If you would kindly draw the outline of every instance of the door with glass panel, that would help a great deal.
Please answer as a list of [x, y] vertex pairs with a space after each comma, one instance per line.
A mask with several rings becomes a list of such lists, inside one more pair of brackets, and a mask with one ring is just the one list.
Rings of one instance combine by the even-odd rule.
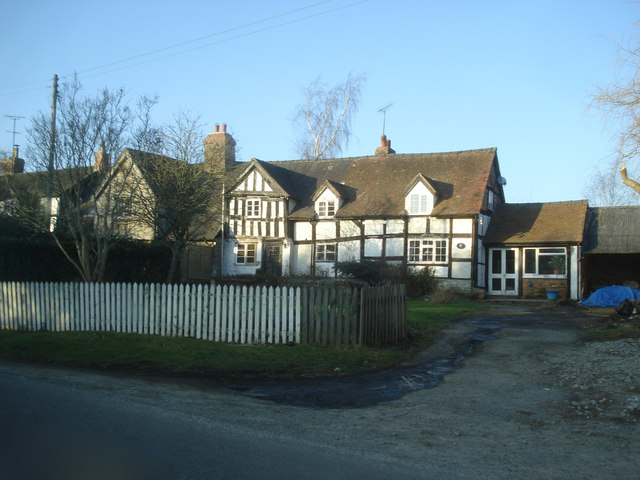
[[518, 253], [517, 249], [503, 248], [501, 249], [489, 249], [490, 259], [489, 288], [489, 295], [509, 295], [518, 296]]

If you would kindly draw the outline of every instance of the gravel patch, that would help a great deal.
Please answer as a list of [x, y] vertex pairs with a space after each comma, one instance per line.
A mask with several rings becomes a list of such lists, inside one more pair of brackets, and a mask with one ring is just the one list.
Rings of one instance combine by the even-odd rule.
[[640, 417], [640, 339], [623, 339], [614, 341], [586, 343], [559, 355], [545, 362], [543, 373], [552, 377], [559, 386], [571, 389], [573, 393], [568, 401], [567, 407], [577, 415], [588, 419], [596, 417], [610, 417], [630, 422], [637, 422]]

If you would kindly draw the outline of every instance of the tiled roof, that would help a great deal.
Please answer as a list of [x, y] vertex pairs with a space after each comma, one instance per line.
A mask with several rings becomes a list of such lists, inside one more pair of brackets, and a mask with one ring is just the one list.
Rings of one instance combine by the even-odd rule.
[[578, 243], [582, 242], [588, 204], [587, 200], [546, 203], [502, 204], [497, 206], [488, 228], [484, 241], [485, 244], [522, 245], [531, 244], [559, 244]]
[[[16, 191], [28, 192], [38, 198], [43, 198], [47, 196], [48, 175], [48, 171], [40, 171], [1, 175], [0, 178], [0, 202], [14, 197]], [[89, 184], [93, 183], [97, 174], [92, 167], [78, 167], [74, 168], [56, 170], [53, 187], [53, 196], [58, 197], [64, 191], [69, 189], [81, 181], [84, 189]]]
[[260, 162], [267, 172], [298, 202], [290, 218], [313, 218], [314, 210], [311, 198], [321, 184], [327, 180], [343, 186], [341, 193], [345, 193], [346, 202], [335, 216], [345, 218], [367, 216], [400, 216], [406, 214], [404, 193], [410, 182], [420, 173], [437, 189], [437, 201], [432, 215], [450, 216], [475, 214], [480, 212], [492, 166], [496, 157], [496, 148], [455, 152], [422, 154], [401, 154], [333, 159]]
[[636, 253], [640, 253], [640, 206], [627, 206], [625, 207], [598, 207], [589, 209], [585, 230], [584, 253], [591, 254]]

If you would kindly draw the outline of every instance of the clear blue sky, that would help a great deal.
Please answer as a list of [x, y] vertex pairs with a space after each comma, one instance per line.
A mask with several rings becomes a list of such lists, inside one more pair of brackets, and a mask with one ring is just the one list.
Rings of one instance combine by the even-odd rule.
[[[110, 2], [5, 0], [1, 2], [0, 56], [4, 70], [0, 84], [0, 149], [11, 150], [13, 122], [4, 115], [24, 116], [16, 130], [24, 132], [33, 113], [49, 111], [53, 73], [65, 78], [77, 72], [88, 94], [102, 87], [125, 87], [132, 100], [143, 94], [158, 94], [160, 103], [155, 112], [157, 123], [169, 121], [175, 112], [186, 110], [200, 115], [211, 132], [215, 123], [226, 123], [238, 144], [240, 159], [284, 160], [294, 158], [292, 117], [294, 108], [302, 99], [301, 90], [318, 76], [331, 85], [343, 81], [352, 70], [367, 77], [354, 127], [354, 137], [345, 156], [372, 155], [382, 132], [382, 115], [376, 111], [389, 103], [385, 130], [397, 153], [435, 152], [497, 147], [502, 174], [507, 178], [506, 195], [509, 202], [555, 201], [584, 198], [583, 188], [595, 165], [612, 153], [614, 128], [606, 125], [600, 113], [587, 108], [597, 87], [612, 82], [616, 77], [617, 44], [631, 35], [640, 10], [638, 3], [618, 0], [582, 1], [428, 1], [338, 0], [319, 2], [312, 0], [270, 2], [242, 0], [220, 2], [184, 0], [180, 2], [116, 0]], [[25, 147], [24, 133], [15, 141]]]

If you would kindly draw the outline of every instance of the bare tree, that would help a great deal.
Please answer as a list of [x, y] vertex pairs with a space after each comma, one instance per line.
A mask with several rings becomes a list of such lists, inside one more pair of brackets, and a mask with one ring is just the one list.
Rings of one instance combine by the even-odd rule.
[[[51, 234], [64, 255], [76, 269], [84, 281], [91, 282], [102, 281], [110, 249], [119, 238], [114, 231], [114, 223], [109, 219], [124, 209], [111, 203], [105, 206], [107, 212], [96, 212], [96, 190], [108, 170], [109, 152], [120, 152], [134, 121], [134, 116], [126, 101], [124, 89], [112, 91], [106, 88], [93, 96], [84, 96], [81, 84], [76, 78], [60, 88], [57, 111], [54, 168], [50, 175], [53, 199], [57, 199], [57, 207], [54, 212], [55, 229], [52, 221]], [[33, 118], [28, 133], [30, 141], [30, 157], [36, 160], [38, 170], [48, 171], [49, 117], [41, 112]], [[72, 241], [72, 249], [62, 239], [67, 235]]]
[[584, 196], [588, 199], [590, 204], [594, 206], [617, 206], [637, 204], [640, 198], [634, 191], [626, 187], [620, 180], [619, 171], [611, 168], [598, 168], [591, 176], [582, 191]]
[[[629, 172], [634, 177], [640, 175], [640, 166], [636, 160], [640, 151], [640, 41], [636, 40], [631, 47], [619, 47], [622, 79], [600, 89], [593, 101], [593, 105], [603, 111], [608, 119], [621, 126], [616, 134], [617, 140], [616, 156], [609, 166], [609, 173], [621, 175], [623, 184], [628, 186], [640, 195], [640, 184], [629, 179]], [[637, 203], [635, 196], [630, 197], [616, 193], [617, 198], [622, 198], [624, 203]], [[609, 186], [610, 190], [615, 192], [617, 183]]]
[[172, 253], [167, 282], [175, 281], [181, 254], [187, 245], [214, 240], [220, 203], [214, 200], [221, 194], [221, 180], [205, 170], [202, 163], [203, 155], [202, 130], [199, 117], [195, 117], [188, 113], [180, 113], [174, 117], [174, 122], [158, 129], [162, 136], [162, 154], [145, 154], [138, 164], [151, 191], [140, 188], [135, 191], [133, 202], [135, 220], [156, 231], [156, 238], [167, 243]]
[[303, 158], [316, 160], [320, 158], [334, 157], [339, 155], [348, 145], [351, 135], [351, 126], [352, 120], [359, 106], [360, 96], [365, 80], [365, 76], [349, 74], [345, 82], [329, 88], [318, 78], [311, 83], [304, 91], [305, 102], [297, 107], [294, 117], [295, 126], [300, 132], [296, 147], [297, 153]]

